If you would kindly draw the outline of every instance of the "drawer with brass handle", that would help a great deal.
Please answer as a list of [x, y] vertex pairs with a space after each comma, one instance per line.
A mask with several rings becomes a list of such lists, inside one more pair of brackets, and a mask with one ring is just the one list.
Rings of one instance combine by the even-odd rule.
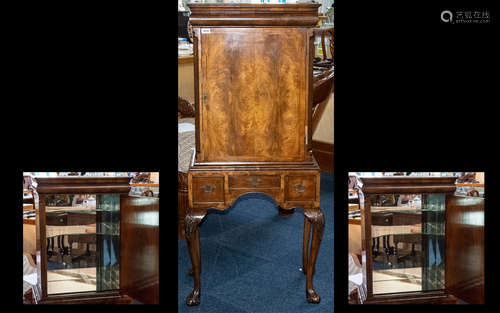
[[192, 178], [193, 203], [213, 203], [224, 202], [224, 177], [215, 177], [211, 176], [209, 177], [204, 177], [196, 176]]
[[316, 176], [299, 176], [289, 175], [285, 177], [285, 199], [288, 201], [306, 201], [315, 200], [316, 190]]
[[281, 183], [281, 179], [279, 175], [230, 175], [228, 180], [229, 184], [229, 189], [246, 188], [280, 188]]

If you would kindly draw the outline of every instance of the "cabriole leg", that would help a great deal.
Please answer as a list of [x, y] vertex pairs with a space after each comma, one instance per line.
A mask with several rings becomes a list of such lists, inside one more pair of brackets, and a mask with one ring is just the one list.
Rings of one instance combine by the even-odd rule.
[[[306, 277], [306, 297], [308, 302], [313, 303], [320, 303], [320, 297], [314, 289], [313, 282], [313, 278], [315, 271], [315, 266], [316, 260], [321, 242], [323, 234], [324, 226], [325, 222], [323, 213], [319, 207], [315, 208], [309, 209], [304, 209], [305, 218], [309, 221], [312, 226], [312, 235], [310, 251], [307, 258]], [[307, 222], [305, 222], [305, 233], [306, 229]], [[307, 247], [305, 241], [304, 241], [304, 247]], [[304, 233], [304, 239], [307, 237]]]
[[185, 235], [187, 242], [192, 265], [190, 272], [193, 276], [194, 280], [194, 287], [192, 292], [188, 296], [185, 303], [189, 306], [195, 306], [200, 304], [200, 285], [201, 263], [200, 243], [199, 234], [199, 225], [206, 214], [206, 210], [196, 209], [189, 208], [185, 220]]
[[302, 272], [306, 275], [307, 271], [307, 267], [309, 252], [309, 243], [311, 231], [311, 224], [308, 218], [304, 217], [304, 227], [303, 242], [303, 246], [302, 267]]

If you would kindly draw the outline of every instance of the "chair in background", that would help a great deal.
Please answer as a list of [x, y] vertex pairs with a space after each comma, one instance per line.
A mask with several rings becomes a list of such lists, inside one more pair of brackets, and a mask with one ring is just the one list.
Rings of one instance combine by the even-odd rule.
[[154, 196], [154, 192], [150, 189], [149, 189], [142, 191], [141, 196], [147, 196], [152, 197]]
[[366, 291], [362, 283], [362, 268], [357, 258], [354, 254], [350, 253], [348, 255], [348, 273], [349, 277], [348, 284], [348, 302], [351, 304], [362, 304], [366, 298]]
[[480, 197], [480, 194], [478, 190], [472, 189], [473, 190], [469, 190], [466, 195], [468, 196], [475, 197]]
[[[178, 236], [183, 239], [185, 238], [184, 230], [185, 218], [188, 206], [188, 178], [187, 171], [195, 143], [194, 140], [194, 132], [179, 132], [178, 135], [179, 153], [178, 158], [179, 167], [178, 172]], [[178, 97], [178, 123], [188, 122], [192, 122], [194, 126], [195, 109], [193, 104], [186, 100]]]
[[[322, 58], [315, 58], [314, 62], [313, 89], [313, 101], [312, 108], [313, 106], [312, 121], [312, 131], [314, 133], [318, 125], [327, 103], [334, 90], [334, 67], [333, 62], [334, 46], [334, 28], [331, 27], [314, 28], [314, 35], [321, 37], [322, 53]], [[326, 46], [326, 38], [329, 38], [329, 49], [331, 54], [331, 58], [328, 58]]]
[[[323, 63], [326, 63], [329, 61], [333, 63], [334, 47], [334, 29], [333, 25], [328, 27], [314, 28], [314, 34], [315, 36], [319, 36], [321, 37], [321, 41], [323, 56]], [[330, 51], [331, 57], [332, 58], [328, 58], [326, 46], [326, 42], [325, 38], [329, 39], [328, 47]]]
[[39, 292], [35, 280], [28, 278], [31, 276], [36, 276], [37, 270], [37, 266], [34, 262], [32, 256], [28, 253], [24, 252], [23, 255], [23, 304], [37, 304], [39, 297]]

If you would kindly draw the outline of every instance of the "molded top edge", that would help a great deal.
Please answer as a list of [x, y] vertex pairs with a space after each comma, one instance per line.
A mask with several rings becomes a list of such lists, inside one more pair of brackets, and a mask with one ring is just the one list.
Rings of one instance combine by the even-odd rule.
[[318, 3], [291, 3], [287, 4], [267, 3], [208, 3], [195, 2], [187, 4], [190, 9], [197, 8], [225, 8], [229, 9], [234, 8], [252, 8], [265, 10], [271, 8], [284, 8], [294, 10], [292, 9], [309, 8], [317, 8], [322, 5]]
[[36, 177], [34, 178], [38, 185], [38, 186], [42, 185], [51, 184], [63, 184], [67, 185], [78, 184], [78, 185], [85, 184], [90, 184], [88, 185], [105, 183], [120, 184], [129, 184], [131, 177], [105, 177], [73, 176], [64, 176], [62, 177]]
[[358, 177], [358, 187], [365, 193], [447, 193], [454, 192], [456, 188], [455, 182], [457, 177], [407, 177], [409, 176], [397, 177], [392, 176], [390, 177]]

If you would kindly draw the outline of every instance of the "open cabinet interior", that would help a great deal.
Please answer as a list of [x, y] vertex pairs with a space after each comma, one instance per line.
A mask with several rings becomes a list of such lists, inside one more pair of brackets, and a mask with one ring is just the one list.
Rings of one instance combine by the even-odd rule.
[[360, 177], [359, 181], [363, 259], [363, 283], [367, 291], [366, 303], [456, 303], [460, 300], [473, 304], [484, 303], [484, 198], [454, 195], [455, 187], [455, 177]]
[[[423, 194], [416, 195], [396, 194], [391, 196], [379, 195], [371, 195], [373, 275], [373, 294], [383, 294], [403, 292], [441, 290], [444, 289], [445, 246], [445, 194]], [[398, 204], [404, 197], [413, 199], [403, 204]], [[394, 199], [396, 203], [386, 203], [386, 199]]]
[[73, 195], [58, 194], [45, 196], [47, 260], [47, 295], [77, 292], [119, 290], [120, 248], [120, 196], [116, 194], [97, 194], [87, 195], [81, 194]]

